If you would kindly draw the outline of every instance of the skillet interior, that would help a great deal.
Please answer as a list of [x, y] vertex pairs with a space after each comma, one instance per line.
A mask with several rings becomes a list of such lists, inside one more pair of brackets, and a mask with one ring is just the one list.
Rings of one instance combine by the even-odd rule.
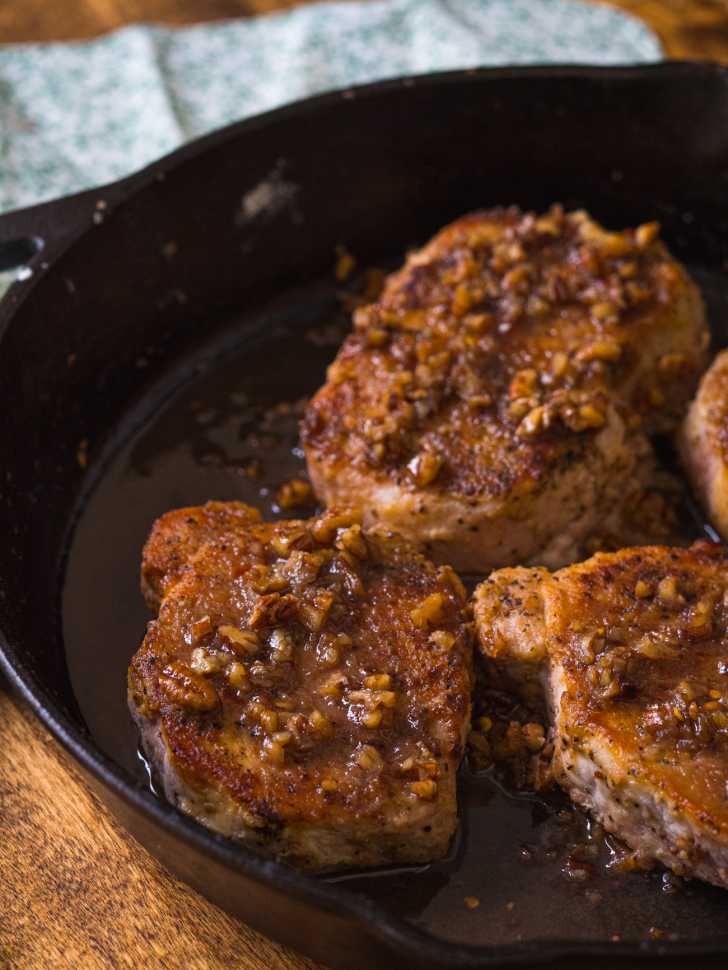
[[[713, 326], [720, 328], [728, 295], [723, 276], [728, 253], [728, 80], [720, 69], [680, 66], [627, 70], [552, 69], [472, 72], [373, 86], [348, 95], [321, 98], [221, 132], [109, 192], [102, 218], [56, 258], [4, 301], [0, 371], [6, 406], [0, 415], [0, 440], [8, 445], [3, 486], [0, 618], [13, 677], [97, 780], [135, 833], [186, 878], [263, 930], [336, 965], [381, 966], [385, 946], [413, 965], [485, 965], [519, 955], [530, 963], [537, 938], [555, 941], [535, 948], [540, 956], [583, 952], [615, 935], [642, 942], [652, 925], [681, 941], [616, 946], [624, 954], [704, 948], [728, 937], [722, 892], [693, 886], [674, 897], [661, 892], [659, 876], [610, 877], [596, 885], [571, 884], [560, 872], [571, 833], [533, 802], [510, 803], [484, 780], [467, 779], [466, 835], [449, 863], [421, 872], [319, 885], [236, 850], [180, 818], [145, 792], [123, 706], [125, 664], [141, 638], [145, 616], [136, 588], [139, 548], [153, 516], [171, 506], [219, 496], [271, 501], [239, 467], [251, 452], [244, 435], [257, 423], [255, 408], [310, 393], [336, 347], [312, 343], [305, 331], [335, 318], [334, 249], [344, 242], [364, 266], [388, 264], [449, 219], [469, 209], [512, 201], [539, 208], [556, 199], [583, 205], [614, 227], [657, 217], [674, 252], [694, 269], [708, 297]], [[556, 857], [519, 863], [519, 844], [555, 838]], [[280, 454], [290, 453], [290, 420], [280, 419]], [[267, 474], [273, 483], [287, 474], [267, 453]], [[439, 946], [406, 927], [408, 922], [441, 938]], [[481, 909], [466, 911], [462, 897], [479, 895]]]

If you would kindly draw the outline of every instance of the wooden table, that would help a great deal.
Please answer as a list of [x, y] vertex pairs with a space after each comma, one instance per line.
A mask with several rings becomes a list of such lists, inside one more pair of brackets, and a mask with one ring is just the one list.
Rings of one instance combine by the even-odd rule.
[[[176, 24], [267, 13], [300, 5], [309, 0], [0, 0], [0, 42], [59, 40], [93, 36], [128, 23], [143, 20]], [[728, 0], [602, 0], [642, 18], [658, 33], [669, 55], [673, 57], [718, 60], [728, 62]]]
[[[127, 967], [202, 970], [239, 967], [248, 970], [302, 970], [314, 964], [263, 938], [217, 909], [171, 876], [115, 822], [82, 783], [72, 765], [44, 729], [0, 688], [0, 970]], [[132, 21], [145, 20], [179, 23], [260, 13], [295, 5], [299, 0], [21, 0], [0, 0], [0, 42], [66, 39], [91, 36]], [[656, 30], [670, 56], [728, 61], [728, 0], [613, 0], [613, 4], [641, 17]]]

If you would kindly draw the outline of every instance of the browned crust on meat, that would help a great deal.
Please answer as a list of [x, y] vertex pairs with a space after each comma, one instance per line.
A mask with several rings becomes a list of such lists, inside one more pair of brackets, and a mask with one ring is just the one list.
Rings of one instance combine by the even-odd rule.
[[[156, 523], [144, 552], [143, 583], [162, 597], [158, 620], [152, 622], [129, 671], [130, 704], [140, 721], [158, 725], [177, 779], [196, 801], [225, 806], [244, 819], [246, 829], [283, 856], [303, 865], [376, 864], [388, 861], [426, 861], [444, 853], [456, 822], [455, 778], [469, 716], [471, 634], [463, 588], [452, 570], [436, 567], [391, 535], [361, 531], [353, 514], [332, 512], [311, 520], [266, 523], [240, 503], [210, 503], [202, 508], [169, 512]], [[341, 856], [332, 860], [316, 842], [315, 833], [330, 833]]]
[[165, 517], [157, 520], [144, 548], [142, 558], [142, 592], [150, 608], [157, 608], [163, 595], [182, 574], [193, 556], [206, 542], [213, 541], [223, 533], [234, 532], [244, 527], [247, 523], [260, 521], [261, 515], [256, 509], [239, 502], [208, 502], [204, 506], [190, 507], [176, 511], [172, 521]]
[[[687, 549], [653, 546], [596, 555], [585, 562], [551, 574], [542, 570], [504, 570], [492, 575], [476, 592], [476, 619], [481, 650], [497, 666], [504, 662], [510, 675], [519, 670], [532, 684], [546, 665], [558, 670], [563, 689], [557, 714], [567, 733], [560, 740], [561, 758], [598, 748], [610, 752], [614, 784], [620, 776], [646, 786], [664, 800], [671, 812], [716, 835], [728, 837], [728, 800], [725, 795], [728, 772], [728, 564], [723, 546], [702, 541]], [[524, 635], [522, 643], [511, 636], [510, 644], [498, 637], [509, 611], [521, 611], [529, 622], [520, 628]], [[534, 650], [528, 651], [529, 627], [533, 632]]]
[[554, 575], [554, 584], [568, 583], [556, 609], [559, 626], [550, 628], [552, 660], [563, 666], [567, 690], [561, 705], [569, 704], [569, 723], [597, 733], [625, 758], [625, 770], [668, 795], [679, 814], [685, 814], [712, 831], [728, 834], [726, 779], [728, 772], [728, 653], [726, 649], [728, 568], [723, 547], [702, 541], [685, 550], [653, 546], [621, 553], [597, 555], [589, 562]]
[[312, 400], [303, 422], [302, 436], [312, 481], [325, 502], [359, 502], [365, 480], [376, 488], [394, 487], [425, 505], [429, 497], [491, 507], [491, 514], [506, 510], [517, 520], [520, 507], [570, 465], [583, 461], [604, 423], [609, 403], [623, 409], [629, 426], [666, 430], [675, 424], [704, 366], [708, 335], [700, 293], [681, 265], [669, 255], [652, 224], [621, 232], [607, 232], [581, 212], [565, 214], [557, 205], [542, 217], [513, 208], [470, 214], [446, 227], [389, 279], [379, 301], [354, 313], [354, 328], [329, 371], [327, 383]]
[[728, 351], [722, 351], [715, 359], [703, 378], [678, 435], [678, 446], [682, 462], [691, 483], [710, 521], [724, 538], [728, 538]]

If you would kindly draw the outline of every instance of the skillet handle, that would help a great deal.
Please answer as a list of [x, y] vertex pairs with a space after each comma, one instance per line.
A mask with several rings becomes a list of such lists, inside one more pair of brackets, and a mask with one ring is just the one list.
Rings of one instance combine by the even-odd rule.
[[0, 215], [0, 271], [8, 270], [31, 263], [43, 251], [49, 249], [54, 250], [79, 230], [93, 221], [102, 219], [107, 207], [111, 205], [116, 186], [104, 186]]

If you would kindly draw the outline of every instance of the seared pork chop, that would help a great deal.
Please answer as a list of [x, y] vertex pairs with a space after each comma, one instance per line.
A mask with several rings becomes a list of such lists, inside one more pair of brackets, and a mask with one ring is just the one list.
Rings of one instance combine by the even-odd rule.
[[326, 505], [343, 504], [362, 509], [365, 524], [380, 523], [422, 544], [435, 559], [475, 573], [511, 563], [537, 562], [557, 567], [576, 558], [583, 542], [643, 482], [652, 454], [643, 433], [673, 429], [705, 364], [708, 335], [699, 290], [658, 239], [656, 223], [621, 232], [607, 232], [585, 214], [554, 207], [541, 218], [510, 207], [465, 216], [443, 230], [388, 280], [379, 301], [355, 312], [353, 329], [329, 370], [327, 384], [314, 396], [303, 421], [302, 435], [311, 481]]
[[204, 824], [228, 836], [260, 846], [293, 863], [313, 868], [429, 861], [444, 855], [457, 822], [455, 775], [462, 755], [470, 708], [471, 631], [462, 584], [448, 567], [437, 568], [392, 535], [361, 530], [354, 514], [331, 512], [306, 521], [262, 522], [257, 512], [239, 503], [212, 503], [165, 514], [155, 525], [142, 556], [143, 587], [151, 605], [160, 607], [129, 670], [129, 705], [168, 799]]
[[490, 676], [518, 691], [530, 704], [544, 699], [552, 723], [553, 774], [575, 802], [591, 811], [604, 827], [624, 840], [644, 862], [658, 860], [682, 875], [695, 876], [728, 888], [728, 568], [723, 547], [702, 541], [685, 550], [656, 546], [599, 554], [583, 563], [552, 573], [544, 569], [513, 568], [497, 571], [478, 587], [475, 596], [476, 627]]
[[692, 485], [710, 521], [724, 539], [728, 539], [728, 349], [718, 355], [701, 381], [696, 395], [678, 435], [678, 445], [682, 461]]

